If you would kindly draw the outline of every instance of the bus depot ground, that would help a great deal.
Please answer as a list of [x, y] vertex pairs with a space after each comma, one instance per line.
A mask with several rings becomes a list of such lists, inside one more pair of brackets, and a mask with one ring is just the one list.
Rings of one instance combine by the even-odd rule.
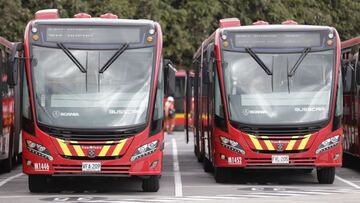
[[242, 201], [249, 202], [325, 202], [329, 203], [334, 202], [360, 202], [360, 160], [354, 160], [348, 166], [337, 169], [335, 182], [331, 185], [324, 185], [318, 184], [315, 170], [311, 173], [305, 173], [300, 171], [252, 170], [234, 170], [230, 182], [222, 184], [216, 183], [211, 173], [205, 173], [202, 168], [202, 164], [198, 162], [193, 153], [193, 143], [185, 144], [185, 132], [177, 132], [165, 135], [165, 143], [163, 173], [160, 183], [160, 190], [156, 193], [146, 193], [141, 190], [141, 181], [135, 178], [88, 178], [66, 179], [62, 178], [53, 180], [47, 193], [34, 194], [29, 192], [27, 184], [27, 176], [22, 173], [21, 165], [17, 167], [10, 173], [0, 175], [0, 203], [60, 202], [99, 202], [103, 203], [124, 202], [236, 202]]

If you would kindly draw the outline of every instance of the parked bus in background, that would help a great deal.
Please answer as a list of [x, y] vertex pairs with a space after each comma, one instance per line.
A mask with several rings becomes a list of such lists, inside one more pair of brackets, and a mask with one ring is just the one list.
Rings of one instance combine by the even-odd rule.
[[175, 118], [175, 130], [179, 130], [182, 131], [184, 130], [185, 122], [185, 113], [184, 115], [185, 109], [185, 98], [186, 94], [185, 87], [187, 80], [191, 80], [188, 82], [192, 83], [193, 77], [194, 76], [192, 72], [187, 72], [184, 70], [179, 70], [176, 72], [175, 85], [175, 94], [174, 92], [175, 106], [176, 111]]
[[341, 43], [342, 55], [342, 68], [344, 88], [343, 87], [344, 101], [344, 112], [343, 121], [344, 139], [343, 146], [345, 154], [360, 158], [360, 137], [359, 133], [360, 127], [359, 113], [360, 109], [360, 64], [359, 60], [360, 58], [359, 54], [360, 50], [360, 36], [343, 42]]
[[[9, 172], [18, 161], [21, 151], [20, 124], [20, 104], [20, 85], [17, 85], [19, 63], [15, 64], [11, 63], [11, 59], [21, 56], [21, 52], [18, 51], [18, 47], [22, 44], [10, 42], [4, 38], [0, 37], [0, 91], [1, 89], [0, 99], [1, 103], [0, 108], [1, 113], [0, 118], [0, 172]], [[16, 68], [16, 71], [12, 71], [13, 68]], [[10, 75], [16, 73], [14, 76]], [[15, 79], [12, 77], [16, 77]]]
[[35, 19], [30, 21], [26, 27], [24, 39], [25, 69], [23, 76], [22, 116], [23, 154], [23, 172], [28, 174], [29, 190], [33, 192], [46, 191], [48, 180], [55, 176], [121, 176], [142, 178], [142, 191], [154, 192], [159, 190], [159, 179], [161, 175], [164, 143], [163, 134], [163, 111], [164, 85], [170, 85], [171, 81], [165, 82], [164, 72], [168, 71], [167, 76], [176, 75], [170, 69], [162, 66], [162, 32], [159, 23], [149, 20], [138, 20], [120, 19], [109, 12], [96, 19], [85, 13], [76, 14], [73, 18], [60, 18], [57, 9], [49, 9], [36, 12]]
[[335, 175], [335, 167], [340, 167], [342, 163], [342, 130], [341, 125], [342, 107], [342, 81], [340, 77], [340, 39], [336, 30], [332, 27], [320, 26], [298, 25], [295, 21], [289, 20], [284, 22], [280, 25], [271, 25], [261, 20], [249, 26], [241, 26], [239, 20], [235, 18], [221, 20], [219, 28], [208, 38], [204, 41], [194, 56], [194, 69], [195, 73], [194, 84], [194, 112], [195, 152], [199, 160], [203, 161], [205, 171], [214, 170], [214, 175], [217, 182], [227, 181], [229, 168], [262, 169], [300, 169], [309, 172], [316, 168], [318, 183], [329, 184], [333, 183]]

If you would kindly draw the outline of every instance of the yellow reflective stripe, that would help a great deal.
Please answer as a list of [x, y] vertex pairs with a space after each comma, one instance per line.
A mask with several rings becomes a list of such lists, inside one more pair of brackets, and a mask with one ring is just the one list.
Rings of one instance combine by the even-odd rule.
[[250, 138], [252, 142], [257, 150], [263, 150], [263, 149], [258, 140], [256, 137], [257, 136], [249, 135]]
[[177, 113], [175, 116], [175, 118], [185, 118], [185, 117], [184, 113]]
[[267, 139], [268, 140], [264, 140], [264, 141], [266, 145], [268, 150], [275, 150], [275, 149], [272, 144], [270, 140], [269, 141], [267, 136], [262, 136], [263, 139]]
[[310, 138], [311, 134], [307, 134], [309, 135], [305, 135], [298, 148], [298, 150], [303, 150], [308, 142], [309, 138]]
[[80, 146], [79, 146], [77, 141], [71, 141], [71, 143], [72, 143], [75, 150], [78, 156], [85, 156]]
[[[103, 147], [98, 156], [101, 157], [105, 156], [108, 151], [110, 147], [110, 145], [107, 145], [103, 146]], [[108, 141], [105, 143], [110, 144], [114, 143], [112, 142], [114, 141]]]
[[285, 150], [293, 150], [293, 148], [297, 140], [297, 138], [300, 136], [292, 136], [292, 138], [290, 139], [292, 139], [288, 144]]
[[116, 156], [119, 155], [119, 154], [121, 150], [125, 144], [127, 140], [126, 139], [121, 141], [120, 141], [117, 145], [112, 154], [112, 156]]
[[64, 154], [64, 155], [69, 156], [71, 156], [72, 155], [68, 147], [63, 140], [57, 138], [57, 140]]

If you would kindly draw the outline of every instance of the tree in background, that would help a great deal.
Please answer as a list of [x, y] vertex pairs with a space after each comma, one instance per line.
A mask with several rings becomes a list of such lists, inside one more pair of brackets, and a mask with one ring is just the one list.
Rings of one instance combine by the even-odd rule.
[[27, 22], [32, 19], [34, 14], [37, 10], [49, 8], [58, 8], [62, 17], [71, 17], [75, 14], [81, 12], [86, 12], [94, 16], [98, 16], [107, 12], [111, 12], [119, 16], [119, 18], [150, 19], [160, 22], [163, 30], [164, 38], [164, 57], [172, 59], [180, 68], [186, 68], [190, 66], [192, 61], [192, 56], [200, 45], [201, 42], [217, 28], [219, 19], [231, 17], [238, 17], [241, 21], [242, 25], [248, 25], [257, 20], [265, 20], [271, 23], [280, 23], [287, 19], [293, 19], [302, 24], [326, 25], [335, 27], [339, 31], [340, 35], [343, 40], [351, 38], [360, 35], [360, 28], [358, 25], [360, 21], [360, 1], [356, 0], [243, 0], [209, 0], [205, 1], [193, 0], [134, 0], [130, 1], [126, 0], [4, 0], [0, 2], [0, 35], [14, 41], [22, 40], [25, 27]]

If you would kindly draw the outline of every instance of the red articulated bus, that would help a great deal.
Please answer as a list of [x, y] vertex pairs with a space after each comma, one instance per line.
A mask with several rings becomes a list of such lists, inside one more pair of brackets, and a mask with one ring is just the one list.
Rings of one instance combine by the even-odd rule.
[[26, 28], [24, 37], [25, 71], [23, 75], [22, 116], [23, 156], [23, 172], [28, 174], [29, 188], [31, 192], [45, 191], [48, 179], [54, 176], [114, 176], [139, 177], [143, 179], [142, 187], [143, 191], [154, 192], [159, 190], [159, 179], [161, 175], [164, 143], [163, 134], [163, 111], [164, 85], [172, 83], [164, 79], [168, 76], [176, 77], [174, 73], [162, 64], [162, 32], [159, 23], [149, 20], [138, 20], [120, 19], [115, 15], [108, 13], [94, 19], [87, 13], [76, 14], [73, 18], [60, 18], [57, 9], [48, 9], [36, 12], [35, 19], [29, 22]]
[[248, 26], [242, 26], [237, 18], [221, 20], [219, 28], [207, 39], [203, 43], [194, 56], [194, 69], [195, 73], [194, 84], [194, 131], [195, 153], [199, 160], [203, 161], [205, 171], [214, 170], [214, 175], [217, 182], [225, 182], [228, 178], [228, 169], [233, 168], [256, 169], [301, 169], [307, 172], [317, 169], [317, 178], [319, 183], [328, 184], [333, 183], [335, 175], [335, 167], [340, 167], [342, 163], [342, 140], [343, 134], [341, 126], [342, 107], [342, 83], [340, 77], [340, 39], [336, 30], [332, 27], [322, 26], [298, 25], [295, 21], [289, 20], [284, 22], [280, 25], [270, 25], [266, 22], [260, 21]]
[[344, 114], [343, 119], [344, 141], [343, 143], [344, 153], [355, 157], [360, 158], [360, 138], [359, 134], [360, 126], [359, 114], [360, 108], [360, 100], [359, 102], [360, 94], [359, 90], [360, 88], [360, 58], [359, 54], [360, 50], [360, 36], [343, 42], [341, 43], [342, 55], [342, 68], [344, 88], [343, 87], [344, 101]]
[[185, 118], [185, 113], [184, 115], [185, 109], [185, 105], [186, 99], [185, 101], [186, 96], [185, 85], [189, 79], [189, 81], [191, 85], [194, 76], [192, 72], [188, 72], [184, 70], [179, 70], [176, 72], [175, 85], [175, 90], [174, 94], [175, 104], [176, 113], [175, 116], [175, 130], [184, 130], [185, 124], [186, 123]]
[[[20, 118], [19, 120], [20, 112], [20, 87], [17, 83], [18, 75], [18, 69], [19, 63], [14, 64], [11, 62], [15, 57], [19, 57], [21, 54], [17, 48], [21, 44], [10, 42], [4, 38], [0, 37], [0, 79], [1, 77], [0, 86], [1, 90], [0, 99], [1, 103], [0, 110], [2, 113], [0, 117], [0, 164], [0, 171], [5, 172], [10, 172], [10, 171], [19, 158], [21, 151]], [[13, 67], [17, 70], [12, 71]], [[13, 76], [12, 73], [17, 73], [17, 74]]]

